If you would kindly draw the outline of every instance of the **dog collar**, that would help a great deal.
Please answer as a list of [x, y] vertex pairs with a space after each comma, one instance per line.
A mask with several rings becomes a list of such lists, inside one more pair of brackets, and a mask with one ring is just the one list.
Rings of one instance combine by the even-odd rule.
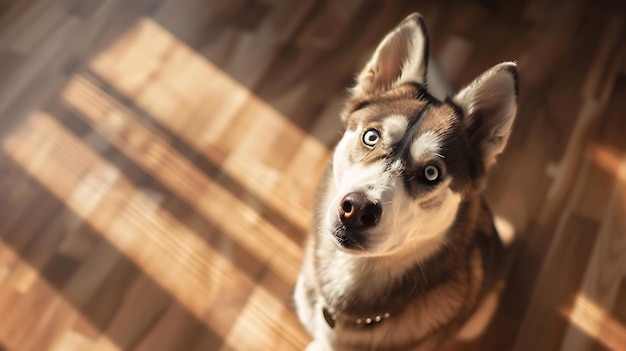
[[385, 320], [390, 319], [390, 313], [384, 313], [366, 317], [360, 318], [352, 318], [345, 316], [341, 316], [334, 312], [329, 311], [325, 306], [322, 309], [323, 316], [330, 328], [334, 328], [338, 320], [346, 321], [346, 323], [355, 325], [363, 327], [377, 325]]

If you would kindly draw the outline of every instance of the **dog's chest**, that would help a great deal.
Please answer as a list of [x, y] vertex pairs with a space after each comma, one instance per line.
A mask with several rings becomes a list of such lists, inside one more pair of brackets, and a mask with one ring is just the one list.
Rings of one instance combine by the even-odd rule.
[[[332, 269], [332, 263], [336, 264], [342, 260], [331, 260], [327, 267], [318, 273], [328, 274], [321, 279], [322, 294], [315, 307], [317, 329], [322, 331], [332, 340], [336, 349], [349, 349], [370, 348], [376, 344], [385, 349], [410, 349], [439, 338], [441, 333], [439, 326], [447, 324], [463, 310], [464, 290], [455, 288], [464, 284], [438, 286], [422, 293], [422, 280], [415, 276], [415, 286], [407, 283], [396, 285], [400, 290], [394, 293], [380, 288], [386, 286], [394, 286], [392, 278], [374, 274], [370, 276], [362, 273], [356, 276], [352, 275], [355, 271], [363, 268], [353, 262], [345, 262], [343, 269]], [[334, 320], [329, 321], [330, 314], [335, 314]], [[333, 306], [339, 309], [333, 312]]]

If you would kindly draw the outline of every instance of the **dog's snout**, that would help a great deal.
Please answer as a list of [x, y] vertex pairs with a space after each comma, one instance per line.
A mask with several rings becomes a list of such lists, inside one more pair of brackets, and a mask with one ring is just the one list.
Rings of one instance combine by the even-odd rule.
[[375, 226], [379, 221], [382, 214], [382, 206], [378, 203], [373, 202], [364, 195], [355, 191], [344, 196], [340, 202], [339, 211], [339, 216], [342, 222], [347, 228], [354, 229], [363, 229]]

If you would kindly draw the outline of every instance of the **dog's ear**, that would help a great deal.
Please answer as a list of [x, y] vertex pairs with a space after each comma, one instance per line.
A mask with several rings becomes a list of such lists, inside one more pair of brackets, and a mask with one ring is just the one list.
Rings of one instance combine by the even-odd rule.
[[413, 13], [406, 18], [389, 33], [385, 37], [379, 45], [371, 58], [357, 78], [357, 85], [352, 89], [353, 96], [357, 97], [382, 92], [406, 82], [416, 82], [422, 84], [426, 84], [426, 79], [428, 59], [428, 37], [425, 24], [422, 17], [417, 13]]
[[465, 127], [468, 133], [471, 142], [482, 151], [486, 168], [494, 163], [497, 155], [504, 150], [510, 134], [517, 109], [518, 81], [517, 65], [512, 62], [506, 62], [495, 66], [488, 70], [459, 92], [452, 100], [462, 109]]

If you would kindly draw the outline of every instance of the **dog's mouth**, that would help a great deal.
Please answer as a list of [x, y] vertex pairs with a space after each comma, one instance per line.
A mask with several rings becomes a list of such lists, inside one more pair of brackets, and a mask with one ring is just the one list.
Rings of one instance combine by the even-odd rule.
[[332, 233], [333, 237], [340, 248], [351, 251], [366, 251], [366, 244], [365, 233], [361, 232], [362, 231], [348, 229], [342, 225], [337, 225], [333, 228]]

